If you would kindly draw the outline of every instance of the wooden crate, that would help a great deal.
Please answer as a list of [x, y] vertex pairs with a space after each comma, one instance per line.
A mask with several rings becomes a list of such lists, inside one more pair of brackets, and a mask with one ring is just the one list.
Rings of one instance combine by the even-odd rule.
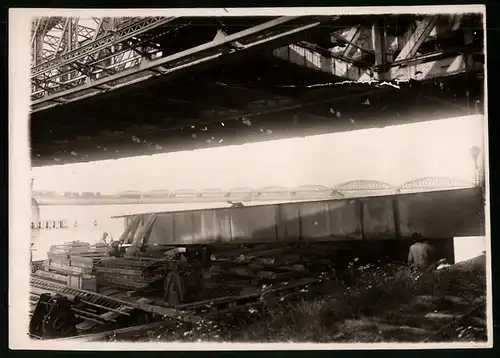
[[96, 292], [96, 281], [95, 277], [93, 277], [85, 275], [68, 275], [67, 285], [74, 288], [81, 289], [89, 291]]

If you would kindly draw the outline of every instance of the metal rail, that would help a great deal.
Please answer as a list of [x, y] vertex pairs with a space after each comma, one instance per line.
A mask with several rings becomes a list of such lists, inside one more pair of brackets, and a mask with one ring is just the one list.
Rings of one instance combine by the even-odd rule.
[[185, 321], [188, 322], [195, 322], [199, 321], [199, 317], [193, 316], [190, 312], [159, 306], [152, 305], [142, 302], [132, 302], [110, 297], [93, 292], [83, 290], [74, 288], [61, 284], [50, 282], [45, 280], [32, 277], [30, 280], [31, 291], [30, 293], [35, 295], [43, 293], [62, 294], [72, 301], [76, 296], [82, 303], [123, 315], [131, 315], [127, 312], [122, 311], [123, 307], [127, 307], [131, 309], [136, 309], [153, 314]]
[[46, 292], [49, 293], [61, 294], [73, 298], [77, 297], [82, 302], [89, 305], [125, 315], [130, 315], [117, 309], [123, 306], [127, 306], [131, 308], [139, 308], [139, 305], [132, 302], [122, 300], [102, 295], [92, 292], [74, 288], [61, 284], [52, 282], [42, 279], [32, 277], [30, 280], [31, 289], [33, 294], [38, 294]]
[[[232, 296], [213, 299], [180, 305], [175, 308], [180, 311], [187, 311], [195, 313], [197, 316], [190, 316], [194, 318], [186, 322], [195, 323], [201, 318], [205, 319], [253, 306], [263, 304], [263, 295], [269, 292], [258, 293], [240, 296]], [[135, 333], [164, 326], [168, 327], [176, 325], [176, 321], [165, 319], [148, 324], [118, 329], [98, 333], [59, 339], [57, 340], [76, 340], [95, 341], [117, 336], [124, 336], [128, 334]], [[295, 284], [275, 288], [270, 291], [280, 296], [285, 295], [302, 287], [313, 284], [318, 283], [318, 279], [302, 279]], [[92, 322], [92, 317], [84, 318]], [[168, 310], [163, 307], [162, 310]]]

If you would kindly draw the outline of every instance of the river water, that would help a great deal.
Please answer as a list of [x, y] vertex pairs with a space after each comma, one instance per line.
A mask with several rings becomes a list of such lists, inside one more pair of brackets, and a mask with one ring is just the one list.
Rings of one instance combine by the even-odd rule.
[[148, 204], [116, 205], [49, 205], [51, 206], [39, 205], [38, 221], [53, 221], [65, 220], [68, 224], [68, 228], [60, 229], [46, 229], [32, 230], [32, 242], [34, 243], [33, 260], [41, 260], [46, 259], [49, 249], [51, 245], [59, 245], [67, 242], [79, 240], [90, 244], [94, 244], [98, 242], [104, 232], [107, 232], [115, 240], [119, 238], [125, 229], [125, 220], [122, 218], [111, 218], [114, 216], [127, 215], [141, 213], [212, 208], [217, 207], [228, 207], [227, 203], [182, 203], [178, 204]]

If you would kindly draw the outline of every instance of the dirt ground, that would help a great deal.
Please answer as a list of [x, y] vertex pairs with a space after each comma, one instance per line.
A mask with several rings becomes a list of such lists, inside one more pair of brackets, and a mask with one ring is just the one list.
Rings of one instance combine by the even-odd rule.
[[356, 273], [355, 285], [350, 286], [332, 285], [327, 294], [308, 300], [291, 301], [283, 300], [263, 318], [257, 310], [249, 309], [216, 322], [206, 321], [193, 327], [179, 322], [176, 327], [156, 329], [125, 337], [115, 337], [110, 340], [159, 341], [230, 341], [265, 342], [356, 342], [360, 343], [383, 342], [475, 342], [486, 341], [486, 257], [482, 255], [471, 260], [435, 271], [425, 273], [400, 265], [386, 265], [378, 268], [360, 267]]

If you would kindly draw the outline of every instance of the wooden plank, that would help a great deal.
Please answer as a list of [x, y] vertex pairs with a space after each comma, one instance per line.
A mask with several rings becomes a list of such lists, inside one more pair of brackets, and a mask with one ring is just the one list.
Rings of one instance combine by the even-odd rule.
[[145, 302], [140, 302], [138, 308], [144, 311], [152, 313], [166, 317], [184, 321], [186, 322], [195, 323], [199, 322], [201, 318], [194, 315], [188, 312], [184, 312], [176, 309], [164, 307], [162, 306], [152, 305]]
[[69, 276], [65, 275], [50, 272], [46, 271], [38, 271], [33, 275], [37, 277], [45, 278], [53, 280], [63, 282], [65, 285]]
[[[79, 333], [87, 331], [95, 327], [97, 323], [90, 321], [84, 321], [76, 326], [77, 330]], [[110, 311], [98, 316], [104, 321], [115, 320], [122, 315], [117, 312]], [[135, 308], [128, 306], [121, 306], [117, 308], [117, 311], [125, 313], [131, 313]], [[141, 298], [136, 301], [137, 304], [144, 303], [151, 303], [153, 300], [145, 298]]]

